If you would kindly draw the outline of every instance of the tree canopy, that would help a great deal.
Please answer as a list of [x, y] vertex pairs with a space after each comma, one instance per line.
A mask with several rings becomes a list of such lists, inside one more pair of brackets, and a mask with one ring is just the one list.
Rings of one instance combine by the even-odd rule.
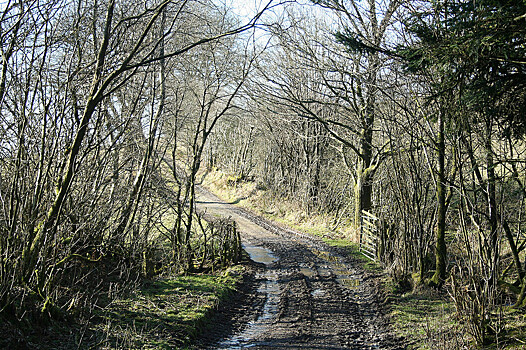
[[406, 22], [408, 30], [414, 35], [416, 40], [413, 44], [398, 47], [398, 52], [406, 60], [407, 68], [413, 72], [436, 68], [442, 72], [444, 78], [437, 90], [441, 93], [457, 88], [462, 92], [464, 106], [470, 110], [492, 115], [494, 119], [506, 125], [505, 132], [522, 135], [526, 132], [526, 119], [524, 115], [526, 111], [526, 2], [510, 0], [484, 0], [480, 1], [435, 1], [427, 3], [425, 9], [413, 12]]

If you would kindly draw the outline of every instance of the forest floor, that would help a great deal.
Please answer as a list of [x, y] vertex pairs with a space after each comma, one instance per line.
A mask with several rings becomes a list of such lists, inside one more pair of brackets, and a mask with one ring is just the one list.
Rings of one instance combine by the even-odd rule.
[[273, 348], [298, 349], [403, 349], [403, 341], [393, 333], [382, 302], [385, 297], [380, 292], [378, 272], [363, 270], [360, 258], [330, 246], [317, 238], [281, 227], [247, 211], [225, 202], [206, 190], [200, 188], [198, 196], [198, 209], [212, 215], [230, 217], [238, 223], [244, 247], [253, 261], [251, 283], [246, 284], [236, 297], [236, 302], [222, 306], [215, 316], [214, 322], [202, 340], [200, 347], [206, 346], [212, 349], [232, 349], [249, 347], [253, 349], [269, 349]]

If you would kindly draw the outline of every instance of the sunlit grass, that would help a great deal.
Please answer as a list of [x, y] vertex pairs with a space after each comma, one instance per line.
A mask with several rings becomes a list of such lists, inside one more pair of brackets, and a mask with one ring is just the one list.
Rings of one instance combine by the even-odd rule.
[[257, 183], [252, 181], [229, 181], [229, 175], [217, 170], [208, 171], [203, 180], [203, 185], [208, 188], [215, 194], [225, 201], [250, 210], [268, 219], [296, 230], [314, 235], [319, 237], [328, 239], [341, 238], [349, 240], [352, 236], [352, 228], [349, 222], [342, 221], [337, 227], [333, 227], [335, 219], [333, 216], [323, 213], [312, 213], [308, 215], [305, 212], [298, 204], [283, 198], [277, 199], [265, 189], [258, 187]]
[[91, 329], [95, 332], [105, 334], [104, 349], [115, 349], [125, 347], [147, 349], [193, 349], [192, 341], [206, 326], [211, 312], [221, 300], [225, 300], [235, 289], [236, 284], [240, 278], [243, 267], [236, 266], [216, 274], [200, 274], [160, 279], [146, 283], [138, 290], [127, 298], [114, 301], [105, 309], [98, 311], [99, 322]]
[[445, 296], [436, 292], [428, 290], [421, 290], [396, 296], [391, 302], [391, 318], [396, 332], [407, 340], [409, 344], [408, 349], [461, 349], [467, 343], [460, 331], [459, 333], [460, 326], [454, 316], [454, 304]]

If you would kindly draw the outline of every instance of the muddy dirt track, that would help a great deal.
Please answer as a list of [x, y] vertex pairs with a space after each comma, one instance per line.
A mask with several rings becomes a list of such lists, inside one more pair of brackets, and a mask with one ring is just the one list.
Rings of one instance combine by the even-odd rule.
[[392, 334], [378, 295], [377, 281], [369, 274], [359, 269], [357, 263], [350, 258], [346, 258], [317, 239], [281, 228], [259, 217], [224, 202], [205, 190], [199, 189], [197, 209], [212, 215], [231, 217], [237, 222], [241, 233], [244, 248], [255, 263], [249, 263], [251, 272], [234, 300], [220, 310], [213, 327], [206, 336], [205, 345], [210, 349], [387, 349], [403, 349], [402, 342]]

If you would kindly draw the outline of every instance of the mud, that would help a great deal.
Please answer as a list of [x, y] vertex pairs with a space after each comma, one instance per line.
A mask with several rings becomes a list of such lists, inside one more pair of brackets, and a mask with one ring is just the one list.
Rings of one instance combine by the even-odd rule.
[[223, 202], [211, 193], [200, 188], [198, 199], [198, 209], [213, 215], [231, 217], [238, 223], [245, 249], [253, 261], [246, 264], [250, 272], [237, 295], [217, 313], [213, 328], [205, 336], [200, 346], [210, 349], [371, 349], [404, 349], [403, 342], [392, 334], [380, 297], [377, 279], [359, 268], [357, 262], [310, 236], [282, 228], [262, 218]]

